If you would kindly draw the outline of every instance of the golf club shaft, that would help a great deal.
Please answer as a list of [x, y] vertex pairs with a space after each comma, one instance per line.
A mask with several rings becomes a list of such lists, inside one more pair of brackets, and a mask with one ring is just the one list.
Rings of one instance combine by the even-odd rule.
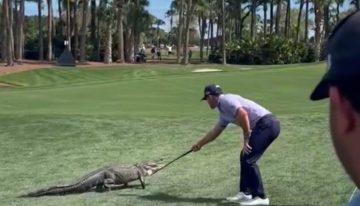
[[190, 150], [181, 155], [173, 160], [169, 162], [159, 169], [154, 172], [153, 174], [154, 174], [159, 171], [163, 169], [172, 163], [181, 158], [192, 152], [192, 149], [190, 149]]

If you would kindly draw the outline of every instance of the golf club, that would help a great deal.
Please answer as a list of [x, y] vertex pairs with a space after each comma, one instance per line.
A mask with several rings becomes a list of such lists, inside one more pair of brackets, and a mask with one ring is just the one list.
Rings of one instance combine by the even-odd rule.
[[154, 172], [153, 174], [154, 174], [163, 169], [172, 163], [181, 158], [185, 156], [193, 151], [191, 148], [190, 150], [181, 155], [173, 160], [169, 162], [159, 169]]

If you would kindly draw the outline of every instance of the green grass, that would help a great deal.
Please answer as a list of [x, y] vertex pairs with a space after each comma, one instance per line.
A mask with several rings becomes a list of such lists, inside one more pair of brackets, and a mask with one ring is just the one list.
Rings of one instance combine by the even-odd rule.
[[[176, 66], [141, 65], [126, 68], [68, 69], [46, 69], [14, 74], [0, 77], [0, 81], [20, 86], [9, 89], [0, 89], [0, 163], [0, 205], [186, 205], [218, 205], [224, 197], [235, 194], [238, 188], [239, 158], [239, 149], [242, 139], [238, 128], [231, 126], [214, 142], [204, 147], [200, 152], [192, 154], [178, 161], [166, 169], [146, 179], [148, 186], [144, 191], [139, 187], [105, 193], [88, 193], [58, 197], [47, 197], [28, 199], [16, 198], [17, 195], [52, 185], [65, 184], [94, 169], [110, 163], [130, 163], [161, 158], [169, 160], [184, 152], [210, 128], [216, 120], [217, 115], [216, 111], [209, 110], [205, 103], [199, 101], [204, 84], [214, 82], [221, 84], [226, 92], [235, 92], [252, 99], [267, 107], [279, 117], [282, 125], [282, 133], [259, 162], [266, 191], [272, 204], [283, 205], [337, 205], [345, 203], [351, 194], [353, 187], [338, 161], [329, 138], [326, 101], [316, 102], [309, 101], [309, 94], [323, 73], [323, 64], [312, 65], [275, 66], [265, 67], [205, 65], [184, 67]], [[194, 68], [222, 67], [225, 72], [209, 73], [190, 73]]]

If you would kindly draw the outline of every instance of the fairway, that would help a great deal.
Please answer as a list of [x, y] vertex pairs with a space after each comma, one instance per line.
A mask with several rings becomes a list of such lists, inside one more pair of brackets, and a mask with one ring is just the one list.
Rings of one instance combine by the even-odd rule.
[[[231, 196], [238, 192], [239, 168], [239, 149], [242, 144], [242, 133], [239, 128], [231, 126], [214, 142], [209, 144], [196, 153], [190, 154], [153, 176], [146, 178], [146, 190], [141, 189], [139, 182], [132, 182], [136, 187], [104, 193], [93, 192], [56, 197], [26, 198], [17, 198], [18, 195], [49, 186], [67, 184], [90, 171], [111, 163], [119, 163], [130, 164], [142, 161], [164, 158], [167, 162], [189, 149], [217, 120], [217, 111], [210, 110], [205, 102], [200, 102], [204, 85], [210, 83], [219, 83], [226, 92], [234, 92], [254, 100], [271, 110], [280, 119], [282, 130], [280, 136], [268, 150], [259, 162], [266, 191], [272, 205], [343, 205], [349, 198], [354, 187], [340, 165], [334, 152], [328, 131], [327, 101], [313, 102], [309, 101], [309, 95], [313, 88], [325, 71], [323, 64], [305, 64], [289, 66], [232, 66], [210, 65], [189, 66], [165, 65], [130, 66], [121, 68], [70, 68], [34, 70], [0, 77], [0, 82], [16, 86], [9, 88], [0, 88], [0, 163], [0, 205], [162, 205], [219, 205], [226, 196]], [[193, 73], [194, 69], [220, 69], [224, 71]]]

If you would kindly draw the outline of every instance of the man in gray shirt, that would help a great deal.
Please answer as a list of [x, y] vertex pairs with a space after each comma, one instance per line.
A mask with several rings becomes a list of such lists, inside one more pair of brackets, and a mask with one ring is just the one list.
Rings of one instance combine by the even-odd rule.
[[270, 111], [256, 103], [239, 95], [233, 94], [223, 94], [221, 87], [219, 85], [212, 84], [205, 86], [204, 93], [202, 100], [206, 100], [210, 108], [213, 109], [217, 108], [219, 112], [218, 122], [214, 126], [205, 136], [192, 146], [193, 151], [195, 152], [201, 149], [201, 147], [214, 140], [218, 137], [227, 126], [228, 124], [232, 123], [242, 128], [244, 139], [240, 157], [240, 174], [239, 193], [233, 197], [225, 198], [229, 201], [242, 203], [240, 205], [269, 205], [269, 200], [265, 194], [259, 168], [257, 162], [262, 155], [272, 142], [279, 136], [280, 130], [280, 122], [272, 115]]

